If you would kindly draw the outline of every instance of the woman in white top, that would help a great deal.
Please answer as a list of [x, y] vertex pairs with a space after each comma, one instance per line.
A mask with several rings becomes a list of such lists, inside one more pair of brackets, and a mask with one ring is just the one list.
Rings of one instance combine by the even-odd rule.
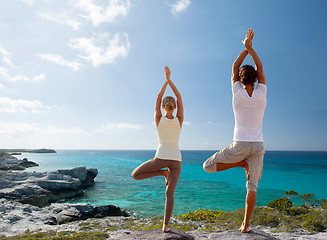
[[[155, 121], [157, 129], [158, 140], [159, 144], [154, 158], [138, 166], [132, 173], [132, 177], [137, 180], [145, 179], [157, 176], [164, 176], [166, 181], [166, 200], [164, 217], [163, 228], [162, 227], [163, 232], [168, 232], [168, 225], [174, 206], [174, 194], [181, 171], [181, 155], [178, 144], [181, 129], [184, 118], [184, 113], [181, 95], [176, 87], [170, 79], [170, 70], [166, 65], [165, 70], [165, 74], [166, 80], [157, 96], [155, 108]], [[177, 106], [173, 97], [169, 96], [165, 97], [162, 102], [162, 98], [168, 84], [171, 87], [176, 97]], [[162, 116], [161, 107], [165, 110], [165, 116]], [[176, 108], [177, 107], [177, 115], [174, 117], [173, 113]], [[169, 169], [162, 169], [167, 168]]]

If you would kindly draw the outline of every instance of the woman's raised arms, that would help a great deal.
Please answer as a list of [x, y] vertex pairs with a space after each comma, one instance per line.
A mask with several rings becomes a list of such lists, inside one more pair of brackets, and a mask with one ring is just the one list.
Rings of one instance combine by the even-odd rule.
[[177, 112], [176, 116], [179, 120], [181, 127], [184, 119], [184, 112], [182, 98], [180, 93], [177, 88], [171, 80], [170, 77], [171, 73], [169, 68], [166, 65], [165, 68], [165, 73], [166, 81], [168, 82], [176, 97], [177, 107]]
[[155, 118], [154, 116], [156, 125], [157, 127], [159, 123], [162, 116], [161, 108], [162, 98], [166, 89], [166, 88], [168, 84], [167, 80], [163, 85], [160, 91], [157, 96], [155, 107]]

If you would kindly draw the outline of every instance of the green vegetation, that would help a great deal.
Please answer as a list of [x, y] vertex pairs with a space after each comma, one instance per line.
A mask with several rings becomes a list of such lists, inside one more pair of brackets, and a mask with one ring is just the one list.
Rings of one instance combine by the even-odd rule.
[[[288, 232], [299, 231], [318, 232], [327, 230], [327, 199], [317, 200], [312, 193], [299, 195], [294, 191], [285, 192], [286, 197], [273, 200], [269, 203], [267, 207], [255, 207], [250, 223], [252, 227], [256, 227], [260, 226], [269, 228], [273, 232]], [[135, 231], [162, 228], [163, 216], [157, 216], [153, 217], [137, 219], [131, 217], [127, 218], [121, 217], [110, 217], [103, 219], [89, 219], [74, 224], [74, 231], [56, 231], [52, 230], [44, 232], [41, 229], [33, 232], [27, 231], [23, 234], [11, 237], [0, 236], [0, 240], [9, 240], [13, 239], [24, 240], [35, 240], [39, 239], [52, 240], [77, 240], [92, 239], [97, 240], [106, 239], [116, 231], [124, 229], [128, 231]], [[170, 228], [176, 228], [186, 232], [196, 230], [223, 230], [238, 229], [241, 225], [244, 213], [244, 209], [240, 209], [233, 211], [224, 211], [218, 210], [200, 209], [193, 212], [181, 215], [175, 216], [171, 219]], [[289, 198], [297, 197], [305, 203], [300, 206], [296, 206]]]
[[285, 211], [291, 207], [292, 207], [293, 204], [288, 198], [284, 197], [285, 198], [276, 199], [268, 203], [268, 207], [276, 209], [281, 212]]
[[[305, 202], [299, 208], [288, 199], [298, 194], [298, 193], [292, 190], [284, 193], [289, 197], [287, 197], [276, 199], [268, 203], [267, 207], [255, 207], [250, 223], [253, 226], [262, 226], [271, 228], [274, 231], [285, 232], [289, 232], [297, 230], [304, 229], [310, 232], [314, 232], [325, 231], [327, 228], [327, 199], [316, 200], [314, 194], [310, 193], [297, 196]], [[215, 229], [220, 230], [238, 229], [243, 219], [244, 210], [240, 209], [231, 212], [216, 211], [204, 209], [202, 209], [186, 214], [178, 216], [179, 219], [184, 220], [190, 220], [205, 223], [203, 230]]]
[[21, 240], [35, 240], [39, 239], [58, 240], [104, 240], [108, 238], [109, 234], [105, 233], [95, 232], [78, 232], [78, 233], [70, 231], [64, 231], [60, 232], [54, 231], [41, 232], [31, 233], [28, 231], [24, 233], [25, 234], [9, 237], [0, 237], [0, 239]]

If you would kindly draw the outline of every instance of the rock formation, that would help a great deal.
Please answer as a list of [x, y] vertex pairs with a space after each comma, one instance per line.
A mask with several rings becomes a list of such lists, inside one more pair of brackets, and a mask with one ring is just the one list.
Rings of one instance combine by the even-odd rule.
[[12, 170], [25, 170], [25, 169], [30, 167], [39, 166], [37, 163], [30, 161], [29, 161], [25, 158], [21, 160], [22, 159], [18, 159], [10, 154], [5, 153], [1, 153], [0, 156], [0, 170], [5, 170], [3, 171]]
[[41, 208], [27, 204], [23, 204], [12, 200], [0, 199], [0, 233], [9, 234], [9, 235], [21, 233], [28, 229], [30, 230], [45, 229], [51, 229], [53, 225], [59, 225], [65, 223], [92, 218], [100, 218], [108, 216], [122, 216], [126, 217], [130, 215], [127, 211], [113, 205], [93, 206], [89, 204], [73, 204], [63, 203], [65, 204], [54, 203], [49, 206]]
[[98, 170], [93, 168], [87, 170], [86, 167], [78, 167], [67, 170], [60, 170], [45, 172], [31, 172], [9, 171], [0, 171], [1, 178], [0, 181], [0, 198], [12, 199], [24, 203], [28, 203], [37, 206], [45, 206], [60, 199], [72, 198], [82, 194], [85, 188], [93, 184]]

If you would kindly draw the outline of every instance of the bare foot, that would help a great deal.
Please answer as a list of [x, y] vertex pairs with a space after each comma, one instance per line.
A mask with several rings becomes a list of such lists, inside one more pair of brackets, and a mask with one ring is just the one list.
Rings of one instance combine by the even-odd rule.
[[250, 175], [249, 167], [246, 161], [244, 159], [242, 162], [242, 165], [241, 165], [244, 169], [247, 176], [247, 181], [249, 181]]
[[163, 224], [162, 231], [164, 232], [168, 232], [169, 231], [168, 224]]
[[164, 175], [166, 182], [166, 186], [167, 186], [169, 182], [170, 170], [171, 169], [165, 169], [164, 171]]
[[244, 223], [244, 221], [239, 229], [242, 233], [248, 233], [249, 231], [249, 225]]

